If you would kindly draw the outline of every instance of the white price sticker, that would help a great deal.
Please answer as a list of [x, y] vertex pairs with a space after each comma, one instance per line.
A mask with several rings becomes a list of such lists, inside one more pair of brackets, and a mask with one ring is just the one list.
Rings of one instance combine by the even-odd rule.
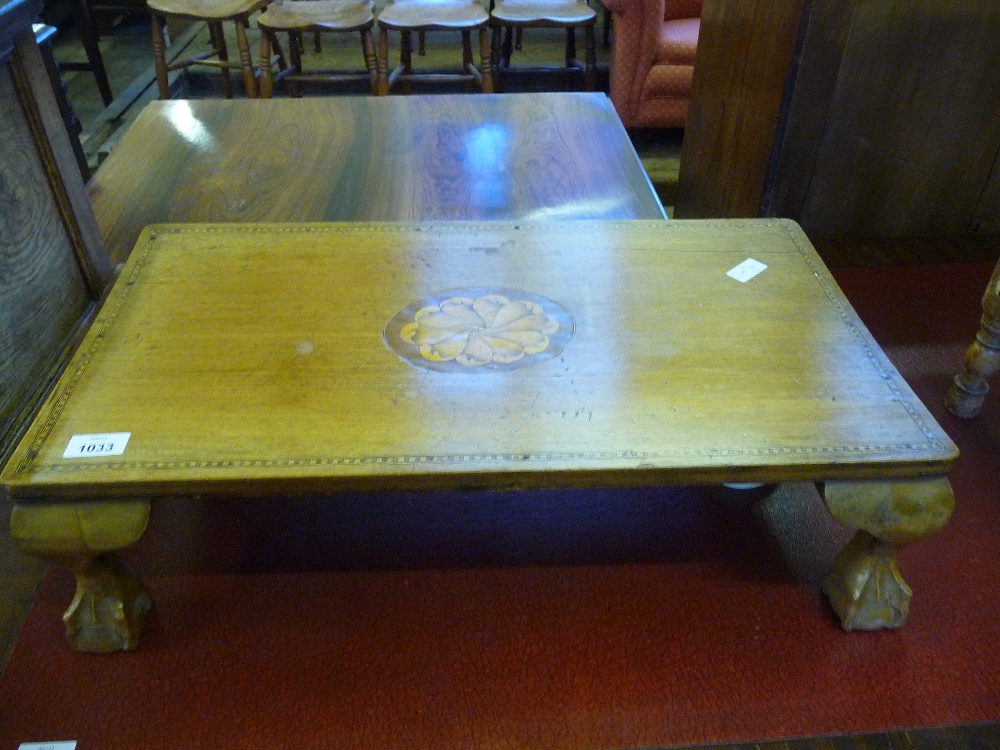
[[122, 455], [131, 433], [126, 432], [122, 433], [86, 434], [73, 435], [63, 454], [63, 458], [83, 458]]
[[75, 750], [77, 743], [76, 741], [60, 741], [56, 742], [37, 742], [21, 743], [17, 750]]
[[742, 283], [745, 283], [756, 276], [768, 267], [766, 265], [752, 258], [749, 258], [728, 271], [726, 275]]

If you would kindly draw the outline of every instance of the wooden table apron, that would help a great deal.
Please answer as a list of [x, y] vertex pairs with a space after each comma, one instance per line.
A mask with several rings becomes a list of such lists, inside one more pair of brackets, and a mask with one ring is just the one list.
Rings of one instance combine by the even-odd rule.
[[303, 99], [164, 101], [149, 104], [92, 178], [88, 189], [101, 230], [114, 260], [124, 261], [145, 225], [169, 222], [247, 222], [622, 219], [666, 219], [666, 214], [608, 97], [595, 93], [539, 93], [531, 94], [308, 98]]
[[[1, 476], [15, 503], [11, 530], [25, 552], [61, 561], [77, 572], [78, 594], [66, 617], [70, 640], [84, 651], [134, 647], [149, 595], [115, 553], [141, 536], [153, 498], [180, 494], [330, 492], [341, 490], [570, 487], [802, 481], [818, 482], [833, 516], [859, 530], [827, 579], [826, 590], [847, 628], [895, 627], [905, 621], [910, 593], [895, 564], [896, 550], [942, 528], [954, 504], [946, 475], [958, 451], [871, 338], [797, 225], [780, 220], [396, 224], [162, 225], [145, 231], [86, 338]], [[128, 433], [121, 456], [64, 457], [74, 435]], [[767, 267], [745, 283], [726, 274], [749, 257]]]

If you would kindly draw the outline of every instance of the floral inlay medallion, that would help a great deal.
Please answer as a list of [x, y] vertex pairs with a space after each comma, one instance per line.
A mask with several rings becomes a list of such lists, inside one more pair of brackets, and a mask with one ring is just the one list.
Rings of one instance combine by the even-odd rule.
[[384, 329], [383, 338], [388, 347], [408, 363], [443, 372], [492, 372], [515, 369], [550, 359], [562, 351], [574, 334], [574, 320], [561, 306], [549, 299], [527, 292], [496, 288], [469, 288], [445, 291], [418, 301], [397, 313]]

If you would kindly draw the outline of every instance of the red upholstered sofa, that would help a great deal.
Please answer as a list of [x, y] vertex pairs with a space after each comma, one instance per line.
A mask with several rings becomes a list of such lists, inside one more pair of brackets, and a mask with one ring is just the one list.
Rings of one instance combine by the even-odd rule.
[[683, 127], [686, 123], [703, 0], [603, 0], [604, 4], [614, 15], [614, 35], [610, 79], [610, 97], [626, 127]]

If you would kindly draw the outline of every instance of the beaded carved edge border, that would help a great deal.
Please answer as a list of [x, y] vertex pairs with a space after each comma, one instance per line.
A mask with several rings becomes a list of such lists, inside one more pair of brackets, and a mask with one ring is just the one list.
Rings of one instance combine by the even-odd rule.
[[[789, 455], [855, 456], [868, 453], [916, 452], [945, 447], [894, 381], [901, 377], [892, 369], [886, 368], [869, 340], [859, 328], [826, 278], [827, 270], [819, 268], [790, 220], [768, 220], [702, 220], [702, 224], [749, 229], [767, 225], [784, 229], [799, 256], [812, 271], [828, 299], [863, 350], [872, 366], [927, 440], [926, 443], [761, 448], [757, 449], [678, 449], [650, 452], [631, 451], [580, 453], [414, 455], [199, 461], [119, 461], [94, 464], [51, 464], [41, 467], [34, 464], [42, 445], [48, 438], [87, 368], [102, 348], [107, 332], [116, 321], [146, 264], [153, 245], [160, 235], [191, 233], [236, 233], [257, 234], [327, 232], [347, 233], [398, 232], [401, 225], [391, 223], [371, 224], [286, 224], [246, 226], [221, 224], [197, 225], [156, 225], [150, 230], [145, 243], [132, 253], [138, 255], [130, 269], [123, 289], [117, 289], [110, 308], [101, 310], [91, 329], [98, 328], [88, 347], [71, 363], [72, 373], [57, 395], [44, 422], [15, 470], [13, 475], [127, 470], [259, 468], [277, 468], [364, 465], [435, 465], [573, 460], [650, 460], [682, 456], [702, 456], [707, 457]], [[496, 229], [502, 227], [519, 231], [521, 223], [484, 224], [476, 222], [434, 223], [409, 224], [411, 231], [459, 231]], [[545, 229], [558, 231], [560, 225], [545, 223]], [[601, 222], [626, 225], [634, 222], [623, 221]], [[664, 229], [676, 226], [665, 222]]]

